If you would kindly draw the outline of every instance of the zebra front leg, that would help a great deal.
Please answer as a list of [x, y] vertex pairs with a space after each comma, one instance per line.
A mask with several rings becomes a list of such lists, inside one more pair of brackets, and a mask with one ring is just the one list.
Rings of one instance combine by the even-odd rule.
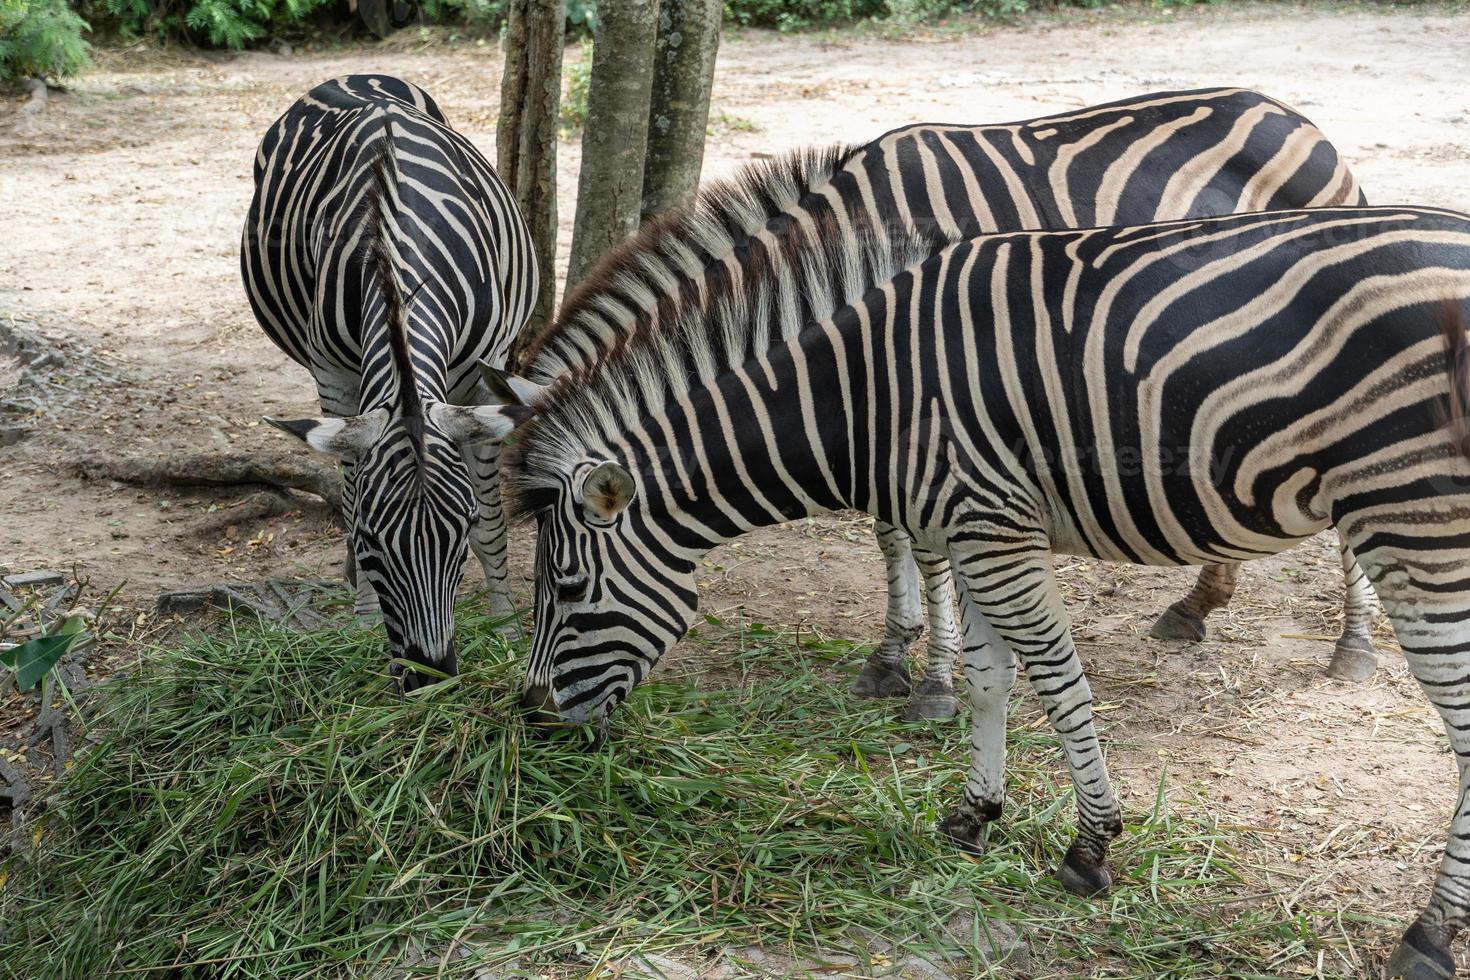
[[961, 648], [961, 637], [955, 618], [955, 590], [948, 560], [942, 556], [914, 546], [912, 553], [923, 579], [928, 613], [927, 664], [925, 677], [915, 687], [901, 717], [906, 721], [940, 720], [952, 717], [959, 712], [953, 684], [954, 665]]
[[508, 618], [514, 615], [515, 609], [509, 590], [507, 531], [501, 491], [499, 467], [500, 443], [479, 443], [470, 448], [468, 459], [478, 507], [478, 519], [471, 531], [471, 549], [481, 563], [489, 596], [491, 615], [500, 618]]
[[1187, 596], [1171, 605], [1158, 619], [1150, 630], [1150, 635], [1156, 638], [1198, 641], [1206, 637], [1205, 618], [1214, 610], [1224, 607], [1232, 597], [1238, 581], [1239, 563], [1205, 565], [1201, 570], [1195, 585]]
[[920, 634], [924, 626], [919, 601], [918, 570], [913, 557], [912, 543], [908, 535], [888, 524], [877, 522], [874, 529], [878, 544], [885, 560], [888, 597], [885, 621], [885, 632], [879, 646], [869, 657], [851, 690], [857, 697], [872, 698], [900, 697], [910, 693], [911, 676], [905, 661], [908, 647]]
[[[982, 554], [963, 558], [953, 556], [955, 570], [968, 599], [1016, 654], [1053, 727], [1059, 733], [1076, 794], [1078, 831], [1057, 873], [1065, 889], [1083, 896], [1103, 893], [1112, 885], [1105, 861], [1108, 846], [1122, 831], [1121, 811], [1113, 792], [1094, 725], [1091, 693], [1072, 639], [1069, 620], [1052, 572], [1049, 553], [1024, 561], [1011, 556], [1001, 559]], [[968, 816], [962, 807], [958, 816]]]
[[357, 563], [353, 533], [356, 517], [356, 493], [355, 466], [344, 462], [341, 466], [343, 522], [346, 529], [344, 571], [345, 578], [354, 591], [353, 619], [365, 625], [373, 625], [382, 620], [381, 609], [376, 592], [365, 575], [361, 574]]
[[1377, 650], [1372, 641], [1370, 632], [1374, 611], [1374, 598], [1369, 580], [1358, 564], [1348, 543], [1339, 535], [1340, 552], [1345, 584], [1344, 623], [1342, 634], [1336, 643], [1332, 659], [1327, 669], [1328, 676], [1346, 681], [1365, 681], [1373, 675], [1377, 666]]
[[1015, 678], [1015, 656], [1010, 646], [999, 636], [965, 593], [961, 593], [962, 618], [964, 625], [963, 667], [971, 713], [971, 735], [968, 773], [962, 801], [956, 811], [940, 822], [938, 830], [969, 853], [980, 854], [980, 839], [986, 824], [999, 818], [1003, 807], [1004, 789], [1007, 709]]

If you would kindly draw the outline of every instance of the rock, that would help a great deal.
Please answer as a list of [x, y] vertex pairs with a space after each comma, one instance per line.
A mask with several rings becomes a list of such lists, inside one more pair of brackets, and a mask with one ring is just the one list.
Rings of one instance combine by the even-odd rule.
[[894, 961], [891, 972], [885, 975], [901, 977], [907, 980], [960, 980], [962, 972], [952, 971], [924, 956], [916, 954], [907, 954]]
[[1004, 961], [1016, 966], [1030, 954], [1025, 940], [1012, 925], [1003, 920], [992, 918], [982, 918], [978, 922], [973, 912], [960, 912], [945, 923], [944, 930], [961, 948], [976, 951], [983, 960], [992, 963]]
[[46, 570], [38, 570], [30, 572], [13, 574], [5, 577], [1, 580], [6, 588], [13, 589], [27, 587], [31, 588], [54, 585], [60, 585], [64, 580], [64, 573]]
[[871, 975], [869, 966], [852, 955], [836, 953], [797, 957], [768, 951], [754, 946], [726, 948], [722, 953], [718, 961], [701, 975], [709, 980], [726, 980], [753, 975], [767, 977], [833, 976]]
[[698, 967], [689, 965], [664, 955], [649, 953], [643, 953], [624, 959], [614, 967], [615, 974], [630, 978], [650, 978], [650, 980], [701, 980], [709, 975]]
[[20, 87], [22, 91], [27, 93], [27, 99], [19, 108], [22, 113], [37, 113], [45, 110], [48, 99], [48, 87], [42, 78], [28, 77], [21, 80]]

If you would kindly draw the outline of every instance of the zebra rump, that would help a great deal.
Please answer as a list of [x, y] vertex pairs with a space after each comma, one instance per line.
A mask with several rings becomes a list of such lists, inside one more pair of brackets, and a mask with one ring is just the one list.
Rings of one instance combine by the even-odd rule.
[[496, 612], [510, 614], [498, 459], [503, 420], [474, 407], [480, 396], [478, 362], [500, 363], [535, 301], [535, 265], [528, 232], [505, 188], [475, 147], [452, 129], [430, 96], [406, 82], [383, 75], [354, 75], [323, 82], [295, 103], [264, 135], [255, 162], [255, 192], [242, 236], [241, 268], [252, 309], [269, 338], [312, 375], [325, 417], [272, 423], [342, 461], [348, 578], [355, 581], [359, 615], [382, 614], [396, 673], [406, 689], [455, 671], [454, 604], [468, 545], [482, 562]]

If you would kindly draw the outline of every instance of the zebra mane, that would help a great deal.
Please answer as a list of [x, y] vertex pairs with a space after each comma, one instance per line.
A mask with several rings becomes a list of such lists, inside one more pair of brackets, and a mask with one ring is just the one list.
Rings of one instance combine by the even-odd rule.
[[536, 509], [547, 492], [558, 488], [564, 475], [580, 460], [607, 454], [626, 434], [683, 393], [711, 385], [720, 375], [796, 337], [807, 325], [825, 320], [882, 284], [953, 242], [936, 234], [863, 225], [845, 226], [833, 214], [819, 211], [805, 221], [794, 221], [778, 236], [762, 236], [743, 247], [733, 274], [714, 278], [663, 317], [656, 328], [640, 329], [619, 339], [607, 354], [581, 370], [561, 377], [533, 406], [536, 415], [519, 431], [510, 449], [507, 485], [513, 512], [521, 516]]
[[366, 226], [364, 237], [366, 251], [374, 266], [379, 293], [383, 303], [387, 340], [397, 376], [397, 407], [407, 429], [416, 459], [421, 463], [423, 459], [423, 409], [415, 382], [407, 334], [407, 305], [399, 275], [393, 216], [397, 178], [391, 119], [385, 116], [383, 137], [380, 148], [370, 166], [371, 182], [364, 196]]
[[798, 150], [747, 165], [731, 179], [707, 183], [690, 203], [649, 220], [633, 235], [603, 255], [570, 294], [555, 319], [533, 341], [524, 359], [533, 377], [545, 383], [586, 365], [636, 331], [650, 328], [682, 302], [685, 293], [696, 291], [730, 256], [741, 262], [738, 250], [775, 220], [791, 213], [807, 195], [824, 187], [855, 151], [854, 146], [836, 145]]

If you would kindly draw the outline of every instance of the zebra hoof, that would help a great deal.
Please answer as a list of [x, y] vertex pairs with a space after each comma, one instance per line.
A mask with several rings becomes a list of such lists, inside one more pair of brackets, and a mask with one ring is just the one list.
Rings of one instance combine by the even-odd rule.
[[1057, 873], [1059, 881], [1067, 892], [1080, 897], [1094, 897], [1106, 894], [1112, 886], [1112, 879], [1104, 862], [1090, 863], [1078, 855], [1075, 847], [1069, 849]]
[[1357, 682], [1366, 681], [1374, 675], [1377, 667], [1377, 650], [1366, 636], [1345, 634], [1337, 641], [1331, 661], [1326, 671], [1327, 676], [1339, 680]]
[[1155, 638], [1173, 640], [1198, 641], [1205, 639], [1207, 631], [1204, 620], [1182, 609], [1178, 602], [1168, 608], [1158, 619], [1151, 628], [1150, 635]]
[[851, 689], [853, 694], [862, 698], [887, 698], [908, 696], [912, 686], [909, 670], [901, 663], [892, 665], [875, 660], [870, 657]]
[[1422, 924], [1416, 922], [1406, 932], [1388, 964], [1387, 977], [1405, 980], [1452, 980], [1455, 974], [1454, 959], [1447, 946], [1436, 943]]
[[972, 856], [981, 856], [984, 852], [979, 840], [984, 824], [960, 812], [956, 812], [940, 821], [937, 828], [941, 836], [945, 837], [959, 847], [961, 851]]
[[916, 722], [930, 720], [943, 720], [951, 718], [958, 714], [959, 706], [952, 687], [926, 678], [915, 689], [902, 713], [902, 719], [907, 722]]

